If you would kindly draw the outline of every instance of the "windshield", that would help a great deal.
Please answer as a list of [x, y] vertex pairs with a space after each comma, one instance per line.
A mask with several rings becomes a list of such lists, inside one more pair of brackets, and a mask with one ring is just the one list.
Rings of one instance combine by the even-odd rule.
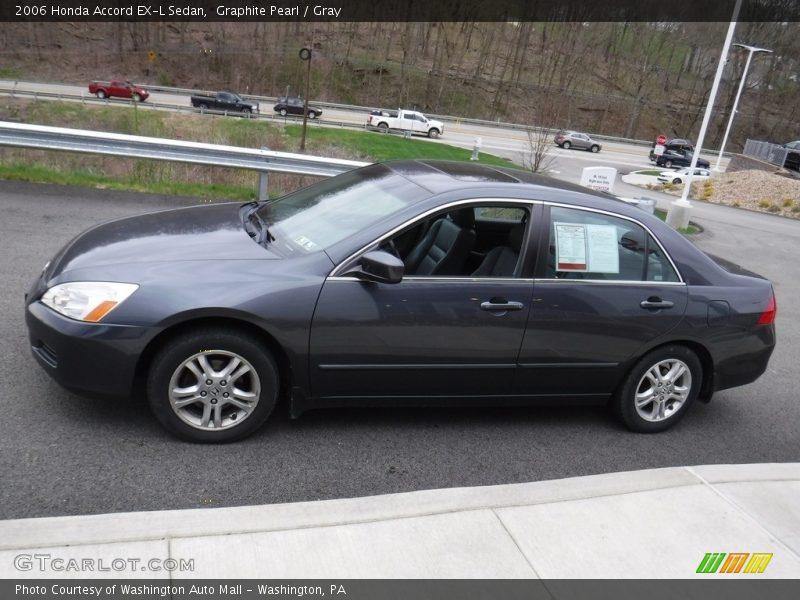
[[284, 253], [309, 253], [322, 251], [353, 234], [362, 231], [383, 219], [404, 209], [410, 201], [429, 195], [427, 191], [395, 173], [384, 165], [371, 165], [321, 182], [265, 204], [258, 209], [259, 216], [267, 225], [274, 244]]

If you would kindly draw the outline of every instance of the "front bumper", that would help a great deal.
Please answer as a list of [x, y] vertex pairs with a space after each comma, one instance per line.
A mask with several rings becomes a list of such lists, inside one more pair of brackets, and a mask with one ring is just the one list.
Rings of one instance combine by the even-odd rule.
[[137, 364], [144, 349], [157, 332], [154, 328], [96, 323], [86, 323], [66, 318], [37, 301], [28, 305], [26, 309], [26, 319], [33, 356], [46, 372], [63, 387], [77, 394], [94, 397], [128, 398], [133, 390]]

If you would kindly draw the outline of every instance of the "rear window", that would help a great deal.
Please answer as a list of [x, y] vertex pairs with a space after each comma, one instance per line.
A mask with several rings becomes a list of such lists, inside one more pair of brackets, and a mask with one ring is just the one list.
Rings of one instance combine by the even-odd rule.
[[572, 279], [630, 281], [678, 282], [679, 278], [670, 262], [652, 236], [641, 226], [629, 220], [590, 211], [552, 206], [550, 213], [550, 235], [548, 257], [545, 277], [553, 279]]

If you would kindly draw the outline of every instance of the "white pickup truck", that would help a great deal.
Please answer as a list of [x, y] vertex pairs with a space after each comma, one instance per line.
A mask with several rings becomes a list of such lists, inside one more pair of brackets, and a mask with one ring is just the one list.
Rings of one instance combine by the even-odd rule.
[[407, 110], [400, 110], [394, 111], [380, 109], [372, 111], [367, 120], [367, 129], [376, 129], [382, 132], [394, 131], [425, 135], [431, 138], [437, 138], [444, 133], [443, 123], [437, 120], [429, 119], [419, 112]]

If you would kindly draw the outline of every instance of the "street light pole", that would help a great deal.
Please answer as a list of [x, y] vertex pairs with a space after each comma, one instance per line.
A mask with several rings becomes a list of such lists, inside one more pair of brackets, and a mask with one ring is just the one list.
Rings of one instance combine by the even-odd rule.
[[722, 142], [716, 164], [714, 168], [715, 171], [721, 171], [720, 167], [721, 161], [725, 147], [737, 109], [738, 105], [746, 80], [748, 70], [754, 53], [760, 52], [763, 53], [772, 53], [772, 50], [756, 47], [744, 44], [734, 43], [733, 46], [744, 48], [748, 50], [748, 55], [742, 76], [740, 84]]
[[682, 192], [681, 198], [673, 202], [670, 207], [665, 222], [677, 230], [688, 226], [691, 207], [688, 197], [694, 172], [710, 119], [719, 85], [721, 80], [727, 54], [729, 50], [741, 6], [742, 0], [736, 0], [731, 19], [710, 93], [703, 120], [701, 124], [696, 147], [693, 153], [686, 180]]

